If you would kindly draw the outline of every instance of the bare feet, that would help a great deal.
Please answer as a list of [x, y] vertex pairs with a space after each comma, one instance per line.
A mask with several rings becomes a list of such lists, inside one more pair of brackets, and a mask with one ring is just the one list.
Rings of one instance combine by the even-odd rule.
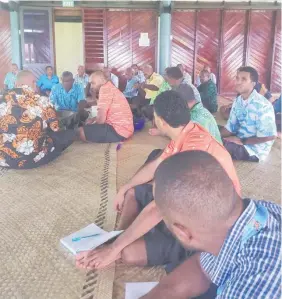
[[82, 268], [90, 270], [95, 269], [100, 269], [104, 268], [110, 264], [121, 258], [121, 252], [118, 252], [117, 250], [113, 248], [112, 244], [110, 244], [98, 249], [93, 250], [79, 253], [76, 257], [76, 265], [78, 268]]
[[162, 133], [156, 128], [152, 128], [150, 129], [149, 130], [149, 134], [152, 136], [162, 136]]

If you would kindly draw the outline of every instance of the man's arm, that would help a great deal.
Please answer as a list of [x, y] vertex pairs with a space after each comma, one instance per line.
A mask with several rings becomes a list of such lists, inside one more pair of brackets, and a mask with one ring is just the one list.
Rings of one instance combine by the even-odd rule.
[[156, 86], [151, 84], [145, 84], [141, 87], [144, 89], [148, 89], [154, 91], [158, 91], [159, 89], [160, 88]]
[[222, 138], [229, 137], [234, 135], [236, 134], [234, 134], [229, 131], [224, 127], [221, 127], [220, 130], [221, 136]]
[[200, 264], [200, 253], [197, 253], [188, 259], [167, 276], [161, 280], [159, 284], [150, 292], [146, 295], [141, 298], [144, 299], [172, 299], [170, 298], [179, 299], [183, 299], [192, 298], [204, 294], [209, 288], [211, 284], [210, 280], [203, 271]]
[[263, 143], [277, 139], [276, 138], [276, 136], [271, 136], [267, 137], [253, 137], [242, 139], [242, 143], [245, 145], [253, 145]]
[[125, 194], [128, 190], [138, 185], [144, 184], [149, 182], [153, 180], [155, 171], [162, 161], [161, 157], [159, 157], [154, 160], [146, 164], [137, 171], [137, 172], [128, 183], [121, 187], [120, 190], [121, 191]]

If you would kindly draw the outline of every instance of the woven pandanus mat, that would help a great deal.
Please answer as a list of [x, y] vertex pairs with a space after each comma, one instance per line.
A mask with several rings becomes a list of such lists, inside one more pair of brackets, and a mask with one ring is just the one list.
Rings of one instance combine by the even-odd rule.
[[55, 161], [38, 169], [16, 171], [12, 170], [0, 170], [0, 265], [0, 299], [16, 298], [25, 299], [70, 299], [74, 298], [93, 299], [111, 299], [114, 279], [114, 266], [102, 271], [85, 271], [76, 269], [74, 265], [74, 259], [59, 246], [59, 239], [93, 222], [107, 230], [113, 230], [116, 218], [112, 201], [116, 192], [116, 144], [110, 145], [87, 144], [75, 143]]

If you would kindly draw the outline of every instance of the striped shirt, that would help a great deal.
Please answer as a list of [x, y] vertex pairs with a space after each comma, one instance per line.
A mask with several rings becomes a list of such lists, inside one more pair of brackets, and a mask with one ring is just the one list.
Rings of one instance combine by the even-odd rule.
[[99, 110], [103, 110], [106, 115], [106, 119], [105, 123], [111, 125], [118, 134], [123, 137], [127, 138], [131, 137], [134, 131], [133, 122], [133, 116], [128, 102], [122, 92], [118, 89], [109, 81], [101, 87], [99, 92], [98, 107], [98, 113], [99, 115]]
[[270, 202], [245, 199], [245, 201], [248, 205], [240, 217], [231, 229], [217, 257], [206, 252], [201, 254], [201, 265], [203, 269], [210, 278], [212, 282], [218, 286], [217, 299], [226, 298], [232, 298], [277, 299], [281, 297], [281, 207]]

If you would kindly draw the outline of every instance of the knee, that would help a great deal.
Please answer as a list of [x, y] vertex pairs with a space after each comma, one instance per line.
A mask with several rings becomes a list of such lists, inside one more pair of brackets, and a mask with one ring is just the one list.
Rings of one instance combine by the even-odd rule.
[[131, 251], [131, 250], [126, 247], [126, 248], [123, 249], [121, 253], [121, 259], [124, 264], [131, 265], [135, 265], [136, 263], [135, 259]]
[[135, 198], [135, 192], [134, 188], [132, 188], [128, 190], [125, 195], [125, 201], [131, 200]]

